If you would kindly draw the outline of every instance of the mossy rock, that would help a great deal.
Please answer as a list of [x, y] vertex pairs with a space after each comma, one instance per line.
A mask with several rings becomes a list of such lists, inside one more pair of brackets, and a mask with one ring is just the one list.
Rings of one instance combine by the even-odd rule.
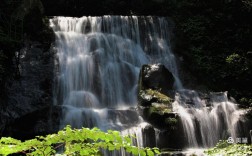
[[167, 104], [171, 104], [172, 101], [171, 98], [170, 98], [167, 96], [163, 94], [156, 90], [148, 89], [146, 90], [146, 94], [150, 95], [155, 98], [157, 98], [157, 101], [160, 103]]
[[174, 112], [173, 112], [171, 107], [167, 105], [163, 104], [153, 103], [152, 106], [144, 108], [143, 113], [142, 115], [145, 120], [150, 123], [155, 127], [163, 129], [176, 129], [177, 125], [178, 118], [179, 116]]
[[172, 111], [171, 107], [167, 107], [169, 106], [163, 104], [153, 103], [151, 107], [149, 107], [149, 112], [148, 110], [150, 116], [152, 113], [156, 113], [162, 115], [164, 115], [166, 113], [171, 113]]
[[153, 102], [154, 103], [157, 103], [170, 106], [170, 108], [173, 101], [172, 99], [164, 94], [160, 93], [159, 91], [150, 89], [145, 89], [147, 90], [141, 90], [139, 93], [139, 104], [142, 106], [151, 106]]

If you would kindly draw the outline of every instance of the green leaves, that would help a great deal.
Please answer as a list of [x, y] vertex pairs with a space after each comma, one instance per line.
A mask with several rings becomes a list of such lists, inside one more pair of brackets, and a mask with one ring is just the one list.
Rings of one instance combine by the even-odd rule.
[[226, 62], [230, 64], [233, 63], [235, 63], [240, 62], [241, 56], [238, 54], [234, 53], [230, 55], [226, 58]]
[[149, 156], [153, 156], [160, 153], [158, 148], [144, 148], [133, 146], [131, 141], [130, 136], [121, 136], [120, 132], [116, 131], [108, 130], [106, 133], [97, 128], [90, 129], [88, 128], [77, 129], [73, 129], [69, 126], [67, 126], [56, 134], [52, 134], [45, 136], [38, 136], [34, 139], [29, 140], [22, 142], [18, 140], [8, 137], [4, 137], [0, 139], [0, 155], [5, 155], [17, 153], [24, 153], [28, 155], [38, 155], [47, 156], [56, 154], [57, 149], [64, 146], [62, 155], [79, 155], [84, 156], [97, 155], [101, 155], [101, 149], [111, 151], [124, 149], [128, 152], [134, 155]]
[[223, 155], [227, 155], [240, 156], [251, 155], [252, 153], [252, 145], [244, 144], [228, 144], [225, 140], [221, 140], [214, 148], [209, 149], [204, 152], [205, 153], [210, 156]]

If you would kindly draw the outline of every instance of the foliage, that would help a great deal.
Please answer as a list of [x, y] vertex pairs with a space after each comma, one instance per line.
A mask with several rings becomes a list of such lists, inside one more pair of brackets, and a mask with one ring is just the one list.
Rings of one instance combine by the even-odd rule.
[[232, 63], [236, 63], [240, 62], [241, 58], [242, 57], [238, 54], [234, 53], [230, 55], [226, 58], [226, 62], [230, 64]]
[[252, 107], [252, 98], [247, 98], [243, 97], [238, 101], [248, 106]]
[[94, 155], [102, 155], [101, 149], [111, 151], [123, 149], [127, 152], [136, 155], [140, 154], [142, 156], [153, 156], [160, 153], [157, 148], [142, 148], [133, 146], [131, 140], [129, 136], [121, 136], [119, 132], [117, 131], [108, 130], [107, 132], [103, 132], [97, 128], [90, 129], [88, 128], [77, 129], [73, 129], [69, 126], [65, 126], [67, 127], [60, 131], [56, 134], [52, 134], [45, 136], [39, 136], [34, 139], [29, 140], [22, 142], [18, 140], [8, 137], [4, 137], [0, 139], [0, 154], [5, 155], [17, 153], [23, 153], [27, 155], [44, 155], [42, 156], [52, 155], [56, 154], [59, 149], [63, 149], [62, 153], [56, 155], [81, 155], [85, 156], [85, 155], [89, 156]]
[[[249, 22], [252, 16], [251, 0], [238, 0], [222, 1], [214, 0], [210, 1], [204, 0], [199, 1], [195, 0], [179, 0], [171, 5], [173, 5], [172, 17], [176, 24], [176, 42], [175, 51], [183, 57], [182, 67], [196, 77], [198, 83], [206, 85], [211, 90], [217, 91], [224, 90], [228, 90], [230, 95], [232, 96], [240, 102], [245, 101], [241, 98], [252, 99], [251, 88], [247, 84], [252, 84], [252, 64], [250, 52], [252, 48], [251, 44], [252, 40], [252, 24]], [[172, 11], [168, 10], [166, 14]], [[243, 104], [248, 105], [248, 103], [244, 103]]]
[[204, 153], [210, 156], [223, 155], [237, 156], [252, 155], [252, 145], [242, 144], [228, 144], [227, 141], [223, 140], [218, 143], [217, 144], [214, 148], [209, 149]]

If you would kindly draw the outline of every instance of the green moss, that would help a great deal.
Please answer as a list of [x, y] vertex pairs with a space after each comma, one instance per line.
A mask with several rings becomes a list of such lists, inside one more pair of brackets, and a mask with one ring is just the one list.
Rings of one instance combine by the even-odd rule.
[[165, 124], [171, 128], [169, 129], [173, 129], [173, 130], [178, 128], [177, 124], [178, 126], [178, 119], [176, 118], [170, 117], [165, 119]]
[[164, 104], [171, 104], [172, 102], [171, 98], [170, 98], [167, 96], [155, 90], [149, 89], [148, 88], [145, 92], [145, 94], [152, 96], [152, 97], [157, 98], [157, 101]]
[[148, 113], [149, 111], [149, 115], [153, 114], [154, 113], [161, 114], [159, 115], [164, 115], [166, 113], [171, 113], [172, 111], [170, 108], [165, 105], [163, 105], [157, 104], [159, 105], [154, 105], [150, 107]]
[[165, 121], [166, 124], [172, 125], [176, 125], [178, 121], [176, 118], [166, 118]]

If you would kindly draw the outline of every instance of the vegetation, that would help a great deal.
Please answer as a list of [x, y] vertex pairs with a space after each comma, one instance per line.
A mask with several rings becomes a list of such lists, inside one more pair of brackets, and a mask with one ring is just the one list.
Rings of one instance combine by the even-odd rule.
[[159, 104], [149, 107], [149, 112], [148, 110], [149, 113], [148, 114], [150, 115], [154, 113], [159, 113], [157, 114], [164, 115], [166, 113], [171, 113], [172, 112], [171, 108], [168, 108], [167, 106], [160, 104]]
[[147, 105], [148, 107], [148, 113], [149, 117], [152, 113], [157, 113], [161, 115], [164, 115], [164, 113], [168, 113], [172, 112], [172, 99], [169, 97], [163, 94], [156, 90], [151, 89], [147, 89], [145, 90], [141, 90], [139, 94], [140, 98], [141, 97], [143, 105]]
[[[214, 91], [227, 90], [230, 95], [246, 106], [252, 106], [252, 89], [249, 84], [252, 84], [252, 25], [251, 21], [252, 13], [252, 5], [251, 0], [148, 0], [106, 0], [102, 1], [96, 0], [62, 0], [58, 1], [46, 0], [29, 0], [31, 4], [26, 0], [19, 1], [11, 0], [2, 0], [0, 4], [0, 16], [2, 21], [3, 14], [6, 20], [0, 23], [0, 86], [1, 90], [0, 95], [0, 107], [4, 98], [8, 98], [4, 92], [5, 88], [5, 80], [18, 78], [16, 74], [18, 69], [13, 65], [13, 60], [15, 53], [22, 47], [24, 36], [29, 39], [41, 42], [48, 48], [53, 39], [52, 31], [48, 28], [48, 19], [44, 16], [72, 16], [95, 15], [103, 15], [107, 14], [114, 15], [154, 15], [171, 17], [175, 24], [175, 42], [174, 49], [176, 53], [183, 57], [183, 62], [182, 67], [196, 77], [199, 83], [203, 84], [209, 89]], [[49, 135], [46, 137], [39, 137], [33, 140], [23, 142], [9, 138], [2, 138], [0, 148], [3, 152], [3, 148], [10, 150], [2, 154], [21, 152], [26, 152], [30, 153], [37, 152], [45, 147], [47, 152], [54, 152], [58, 144], [65, 146], [66, 152], [70, 146], [79, 149], [90, 144], [85, 144], [82, 146], [74, 144], [82, 141], [65, 138], [63, 134], [68, 132], [75, 133], [83, 131], [74, 130], [67, 128], [65, 130], [53, 135]], [[251, 146], [235, 144], [220, 148], [220, 144], [215, 148], [209, 150], [209, 154], [217, 152], [227, 151], [232, 153], [232, 150], [242, 148], [251, 150]], [[19, 28], [23, 28], [21, 34], [18, 38], [19, 42], [16, 42], [16, 38], [12, 33], [8, 34], [12, 22], [12, 17], [20, 17], [15, 21]], [[168, 105], [171, 101], [159, 93], [148, 89], [147, 93], [160, 99], [160, 102]], [[167, 119], [167, 123], [175, 123], [174, 119]], [[118, 149], [109, 144], [106, 149]], [[49, 143], [50, 137], [57, 141]], [[152, 109], [156, 111], [157, 107]], [[152, 150], [144, 150], [148, 152]], [[9, 147], [16, 147], [15, 149]]]
[[199, 1], [180, 0], [175, 3], [170, 2], [169, 10], [173, 9], [173, 11], [168, 11], [167, 14], [170, 12], [176, 24], [176, 42], [175, 51], [181, 55], [184, 59], [183, 66], [184, 70], [190, 71], [193, 75], [197, 77], [198, 82], [205, 85], [209, 89], [215, 91], [225, 90], [229, 91], [229, 95], [233, 96], [238, 102], [247, 106], [251, 105], [252, 94], [251, 89], [248, 84], [252, 83], [252, 63], [251, 59], [252, 41], [252, 24], [249, 22], [252, 16], [252, 8], [251, 1], [247, 0], [237, 0], [221, 1], [217, 0], [209, 1], [205, 0]]
[[209, 149], [206, 152], [205, 150], [205, 154], [210, 155], [208, 156], [224, 155], [237, 156], [252, 155], [252, 145], [246, 144], [230, 144], [226, 142], [228, 141], [222, 140], [213, 148]]
[[56, 134], [51, 134], [44, 137], [43, 136], [39, 136], [34, 139], [29, 140], [22, 142], [19, 140], [14, 139], [9, 137], [0, 139], [0, 154], [5, 155], [19, 153], [19, 154], [34, 155], [39, 155], [46, 156], [53, 155], [62, 150], [59, 155], [80, 155], [85, 156], [85, 155], [89, 156], [94, 155], [102, 155], [102, 151], [106, 150], [109, 151], [121, 150], [122, 149], [129, 153], [134, 155], [149, 156], [153, 156], [160, 153], [157, 148], [142, 148], [134, 146], [132, 144], [130, 136], [121, 136], [119, 132], [117, 131], [108, 130], [107, 132], [103, 132], [97, 128], [90, 129], [88, 128], [76, 129], [72, 129], [69, 125], [65, 129], [60, 131]]
[[162, 103], [168, 105], [172, 103], [172, 100], [167, 96], [157, 91], [157, 90], [148, 89], [144, 91], [142, 91], [142, 94], [150, 95], [152, 97], [157, 99], [157, 102]]

